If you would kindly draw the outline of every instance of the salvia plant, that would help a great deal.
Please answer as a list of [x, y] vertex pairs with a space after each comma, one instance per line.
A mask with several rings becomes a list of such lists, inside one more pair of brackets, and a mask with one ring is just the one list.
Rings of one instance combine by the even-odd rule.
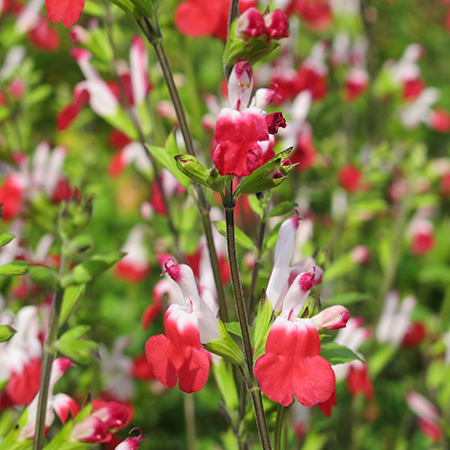
[[167, 449], [279, 450], [366, 449], [450, 450], [450, 186], [448, 60], [450, 21], [449, 1], [383, 0], [0, 0], [0, 450]]

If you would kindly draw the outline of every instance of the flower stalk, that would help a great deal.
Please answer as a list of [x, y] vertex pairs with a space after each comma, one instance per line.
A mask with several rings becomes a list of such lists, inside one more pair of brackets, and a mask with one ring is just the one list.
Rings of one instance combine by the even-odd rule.
[[[42, 450], [44, 445], [45, 427], [45, 419], [49, 392], [49, 388], [52, 364], [55, 358], [57, 350], [54, 345], [58, 337], [60, 322], [60, 317], [62, 306], [64, 290], [58, 287], [53, 299], [50, 317], [49, 328], [44, 347], [44, 351], [42, 365], [42, 375], [40, 381], [40, 385], [38, 405], [36, 421], [35, 436], [33, 444], [33, 450]], [[61, 254], [60, 271], [59, 269], [60, 280], [67, 273], [70, 261], [65, 250], [65, 241], [63, 241]]]
[[261, 391], [253, 371], [253, 353], [249, 329], [249, 325], [240, 277], [237, 257], [235, 232], [234, 209], [236, 202], [233, 197], [232, 188], [232, 180], [225, 188], [225, 195], [223, 198], [223, 206], [225, 211], [227, 246], [233, 292], [238, 320], [241, 332], [243, 343], [243, 349], [245, 361], [244, 376], [247, 387], [251, 395], [260, 439], [264, 450], [270, 450], [271, 446], [269, 433], [262, 400]]

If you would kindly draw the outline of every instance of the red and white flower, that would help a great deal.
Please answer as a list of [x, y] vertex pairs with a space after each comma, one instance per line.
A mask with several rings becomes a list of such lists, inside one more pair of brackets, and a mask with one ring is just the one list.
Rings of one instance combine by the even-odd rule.
[[218, 326], [218, 321], [213, 312], [200, 297], [196, 286], [193, 272], [189, 266], [176, 264], [173, 260], [166, 261], [166, 273], [179, 285], [184, 297], [184, 305], [172, 304], [165, 314], [164, 323], [165, 335], [152, 336], [147, 342], [145, 347], [147, 359], [156, 378], [167, 387], [174, 387], [178, 380], [180, 389], [188, 393], [199, 391], [205, 384], [208, 378], [210, 362], [209, 353], [202, 348], [200, 344], [211, 342], [220, 338]]
[[428, 401], [425, 397], [418, 393], [413, 391], [409, 391], [406, 396], [406, 401], [409, 407], [418, 417], [418, 424], [424, 434], [431, 438], [435, 442], [439, 441], [443, 435], [443, 431], [440, 422], [438, 409]]

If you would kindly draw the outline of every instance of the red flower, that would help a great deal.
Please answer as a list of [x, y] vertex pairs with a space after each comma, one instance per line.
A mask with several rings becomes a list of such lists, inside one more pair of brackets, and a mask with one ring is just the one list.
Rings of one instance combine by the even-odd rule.
[[439, 108], [430, 111], [429, 120], [429, 124], [431, 128], [435, 131], [442, 133], [446, 133], [450, 132], [450, 114], [446, 110]]
[[152, 336], [147, 342], [145, 348], [147, 359], [156, 378], [165, 386], [171, 388], [175, 386], [179, 379], [179, 388], [186, 393], [196, 392], [202, 389], [208, 379], [210, 362], [209, 354], [201, 348], [199, 329], [194, 314], [183, 314], [177, 305], [172, 305], [165, 314], [164, 325], [165, 335]]
[[25, 365], [21, 373], [12, 372], [11, 377], [7, 385], [6, 391], [11, 402], [16, 405], [23, 405], [31, 403], [31, 402], [39, 391], [40, 386], [41, 368], [41, 359], [34, 359]]
[[17, 216], [19, 212], [21, 204], [23, 192], [23, 187], [20, 181], [17, 176], [13, 175], [8, 175], [2, 185], [0, 185], [0, 203], [3, 203], [3, 220], [7, 221], [11, 220]]
[[270, 331], [266, 344], [266, 354], [257, 359], [255, 367], [255, 374], [261, 386], [262, 391], [266, 396], [286, 407], [292, 403], [294, 394], [299, 402], [308, 407], [325, 402], [332, 396], [335, 388], [335, 377], [334, 372], [329, 362], [320, 356], [320, 341], [318, 332], [312, 321], [308, 319], [296, 319], [292, 321], [280, 315], [275, 321]]
[[368, 373], [367, 365], [362, 363], [358, 364], [354, 364], [350, 365], [349, 373], [347, 380], [347, 386], [352, 396], [355, 397], [358, 393], [362, 392], [365, 396], [368, 401], [372, 400], [374, 396], [373, 389], [373, 385]]
[[45, 0], [48, 17], [54, 24], [62, 20], [62, 22], [65, 27], [69, 27], [75, 24], [82, 12], [85, 4], [85, 0]]
[[60, 37], [58, 33], [55, 29], [51, 28], [47, 20], [42, 17], [39, 17], [37, 24], [28, 34], [28, 37], [30, 41], [36, 48], [40, 50], [52, 52], [56, 51], [59, 47]]
[[337, 405], [337, 400], [336, 391], [334, 390], [332, 395], [331, 395], [329, 399], [324, 402], [318, 404], [320, 410], [324, 413], [326, 417], [331, 417], [332, 413], [332, 407], [336, 407]]
[[166, 387], [173, 388], [179, 380], [179, 388], [187, 393], [196, 392], [202, 389], [206, 382], [209, 374], [210, 358], [208, 352], [201, 347], [201, 343], [207, 343], [220, 338], [217, 320], [214, 313], [200, 297], [198, 292], [193, 273], [189, 266], [183, 264], [179, 265], [172, 260], [168, 260], [165, 265], [167, 274], [177, 283], [183, 294], [185, 305], [172, 304], [166, 312], [164, 320], [164, 329], [166, 334], [151, 337], [147, 342], [145, 347], [146, 357], [155, 376]]
[[342, 167], [339, 172], [339, 184], [346, 190], [350, 193], [354, 192], [358, 189], [362, 175], [361, 171], [356, 167], [350, 164]]
[[[179, 4], [175, 12], [175, 24], [178, 29], [183, 35], [192, 37], [211, 36], [226, 40], [227, 34], [228, 13], [230, 4], [230, 0], [187, 0]], [[240, 0], [240, 12], [243, 13], [248, 9], [257, 5], [256, 0]]]
[[424, 324], [421, 322], [412, 322], [403, 338], [402, 343], [402, 347], [414, 347], [420, 344], [425, 338], [426, 334], [426, 330]]
[[322, 99], [326, 95], [328, 91], [328, 87], [326, 79], [327, 73], [314, 67], [307, 64], [303, 64], [299, 70], [297, 76], [297, 86], [298, 92], [305, 90], [311, 91], [312, 97], [314, 100], [318, 100]]
[[330, 25], [332, 21], [332, 17], [330, 5], [327, 0], [295, 0], [295, 10], [299, 13], [300, 18], [304, 19], [307, 24], [311, 28], [315, 30], [322, 30], [326, 28]]

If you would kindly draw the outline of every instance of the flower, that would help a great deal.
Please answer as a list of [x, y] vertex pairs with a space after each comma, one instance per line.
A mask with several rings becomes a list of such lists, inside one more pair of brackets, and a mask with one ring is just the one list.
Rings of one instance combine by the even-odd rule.
[[320, 283], [323, 272], [321, 268], [315, 266], [315, 261], [311, 258], [305, 258], [290, 267], [290, 262], [294, 253], [296, 232], [299, 225], [300, 220], [298, 213], [294, 216], [284, 221], [280, 228], [277, 243], [275, 249], [275, 253], [274, 264], [267, 288], [266, 295], [272, 306], [275, 311], [280, 311], [288, 291], [293, 284], [294, 280], [299, 274], [315, 267], [314, 276], [314, 284]]
[[[284, 406], [288, 406], [293, 400], [294, 393], [300, 404], [308, 407], [325, 402], [332, 396], [335, 388], [335, 376], [330, 364], [327, 360], [320, 356], [321, 347], [318, 331], [313, 319], [302, 319], [298, 318], [311, 289], [314, 285], [314, 274], [303, 272], [295, 278], [284, 299], [281, 313], [277, 318], [271, 328], [266, 343], [266, 353], [257, 359], [255, 366], [255, 375], [259, 382], [263, 393], [268, 397]], [[337, 325], [335, 320], [326, 320], [334, 326], [343, 326]], [[345, 315], [347, 321], [349, 316], [348, 310]]]
[[437, 408], [428, 401], [425, 397], [418, 393], [413, 391], [409, 391], [406, 396], [406, 401], [410, 409], [419, 417], [418, 424], [424, 434], [431, 438], [435, 442], [439, 441], [443, 435], [443, 431], [439, 423], [439, 414]]
[[143, 281], [150, 272], [150, 264], [148, 260], [148, 253], [144, 245], [143, 240], [146, 231], [144, 226], [140, 225], [136, 225], [130, 232], [124, 245], [121, 250], [122, 251], [127, 253], [125, 257], [114, 267], [114, 273], [118, 278], [131, 283], [139, 283]]
[[217, 319], [212, 311], [199, 296], [193, 273], [190, 267], [184, 264], [178, 265], [172, 260], [168, 260], [165, 265], [167, 274], [179, 285], [184, 297], [184, 305], [172, 304], [165, 314], [164, 323], [165, 335], [152, 336], [147, 342], [145, 348], [147, 359], [156, 378], [167, 387], [174, 387], [178, 380], [180, 389], [187, 393], [196, 392], [202, 389], [206, 382], [209, 374], [210, 358], [208, 352], [201, 347], [201, 343], [208, 343], [220, 338]]
[[255, 96], [255, 100], [249, 108], [248, 106], [252, 92], [253, 82], [252, 69], [246, 61], [240, 60], [234, 66], [228, 82], [228, 87], [230, 107], [222, 109], [217, 120], [215, 135], [216, 146], [212, 158], [221, 175], [247, 176], [270, 159], [275, 155], [273, 151], [269, 135], [277, 132], [279, 126], [284, 127], [285, 123], [282, 115], [270, 116], [266, 123], [267, 114], [262, 110], [274, 96], [272, 95]]
[[116, 447], [115, 446], [115, 450], [137, 450], [139, 447], [140, 442], [143, 440], [148, 440], [147, 438], [143, 437], [143, 433], [141, 429], [137, 427], [135, 427], [130, 431], [130, 435], [134, 430], [139, 430], [140, 433], [139, 436], [134, 437], [130, 437], [121, 443]]
[[53, 23], [58, 23], [61, 19], [63, 24], [66, 27], [70, 27], [75, 24], [82, 12], [85, 4], [85, 0], [45, 0], [48, 17]]
[[[45, 418], [45, 427], [46, 433], [54, 420], [55, 415], [54, 410], [62, 423], [66, 423], [70, 411], [75, 418], [79, 411], [79, 406], [72, 398], [65, 394], [61, 393], [54, 395], [53, 391], [56, 384], [72, 363], [68, 358], [58, 358], [52, 364], [49, 386], [49, 393]], [[34, 438], [38, 406], [39, 394], [37, 394], [29, 406], [28, 411], [27, 422], [20, 432], [19, 440], [30, 439]]]
[[354, 165], [349, 164], [342, 167], [339, 171], [339, 183], [347, 192], [352, 193], [356, 191], [360, 185], [362, 174], [360, 170]]

